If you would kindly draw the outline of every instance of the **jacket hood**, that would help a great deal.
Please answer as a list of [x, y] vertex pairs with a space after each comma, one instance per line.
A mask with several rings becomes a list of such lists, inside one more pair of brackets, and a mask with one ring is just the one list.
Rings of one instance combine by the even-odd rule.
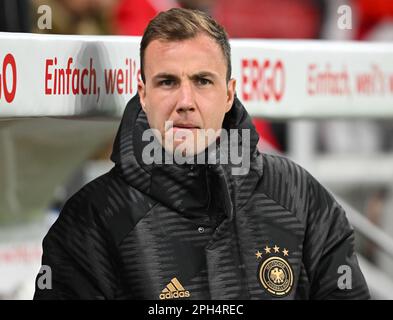
[[138, 93], [129, 102], [126, 107], [114, 143], [111, 159], [115, 164], [115, 170], [123, 179], [129, 185], [157, 201], [189, 218], [196, 218], [217, 216], [216, 212], [221, 212], [230, 219], [232, 219], [236, 208], [242, 206], [251, 195], [262, 174], [262, 159], [257, 147], [259, 137], [245, 108], [236, 97], [231, 109], [225, 116], [223, 123], [223, 129], [227, 132], [236, 130], [240, 136], [237, 140], [238, 147], [241, 147], [242, 141], [241, 137], [242, 129], [249, 129], [250, 135], [250, 143], [249, 147], [250, 157], [249, 171], [245, 174], [239, 175], [234, 175], [233, 170], [236, 166], [232, 161], [227, 164], [208, 164], [188, 164], [180, 165], [175, 163], [171, 164], [145, 164], [142, 160], [142, 150], [150, 141], [142, 141], [142, 135], [145, 130], [150, 129], [146, 115], [141, 106]]

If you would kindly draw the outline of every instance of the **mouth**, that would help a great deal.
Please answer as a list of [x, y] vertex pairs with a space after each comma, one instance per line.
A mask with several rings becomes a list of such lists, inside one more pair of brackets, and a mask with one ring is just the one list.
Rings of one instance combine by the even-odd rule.
[[193, 122], [179, 121], [173, 122], [175, 121], [169, 120], [167, 121], [165, 121], [165, 131], [172, 130], [188, 129], [190, 130], [197, 129], [201, 129], [202, 127]]
[[175, 141], [183, 141], [187, 140], [187, 137], [190, 138], [190, 134], [194, 136], [196, 135], [197, 131], [200, 127], [194, 124], [190, 123], [175, 123], [171, 129], [173, 130], [174, 138]]
[[177, 125], [173, 126], [173, 129], [200, 129], [200, 127], [191, 125]]
[[196, 124], [188, 123], [177, 123], [173, 124], [173, 129], [200, 129], [200, 126], [194, 125]]

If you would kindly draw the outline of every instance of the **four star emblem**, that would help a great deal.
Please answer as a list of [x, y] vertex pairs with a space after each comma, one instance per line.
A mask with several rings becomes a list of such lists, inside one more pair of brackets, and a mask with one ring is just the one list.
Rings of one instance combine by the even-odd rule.
[[[273, 253], [271, 251], [272, 248], [274, 251], [274, 253], [280, 253], [280, 246], [279, 248], [276, 244], [274, 247], [269, 247], [267, 244], [263, 250], [265, 251], [265, 254], [269, 254]], [[261, 252], [258, 250], [255, 254], [257, 259], [262, 258], [263, 252]], [[289, 249], [288, 251], [285, 247], [281, 252], [282, 252], [284, 256], [289, 256]]]

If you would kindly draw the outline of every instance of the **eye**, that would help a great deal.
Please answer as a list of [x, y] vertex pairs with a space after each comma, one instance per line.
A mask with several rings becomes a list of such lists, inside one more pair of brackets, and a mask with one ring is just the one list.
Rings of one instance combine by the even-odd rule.
[[212, 81], [206, 78], [198, 78], [197, 80], [197, 84], [203, 86], [205, 86], [209, 84], [212, 84]]
[[169, 87], [174, 85], [175, 81], [174, 83], [174, 80], [170, 79], [167, 79], [160, 81], [159, 84], [161, 86]]

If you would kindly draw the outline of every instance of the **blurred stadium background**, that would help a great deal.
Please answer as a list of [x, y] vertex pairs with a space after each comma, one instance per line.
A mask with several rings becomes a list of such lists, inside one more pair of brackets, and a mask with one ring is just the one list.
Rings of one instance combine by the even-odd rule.
[[[34, 291], [34, 279], [40, 267], [42, 238], [55, 220], [65, 201], [82, 186], [107, 170], [112, 166], [109, 158], [120, 115], [104, 117], [99, 121], [89, 118], [43, 116], [34, 118], [3, 116], [0, 109], [0, 299], [31, 299]], [[344, 41], [393, 43], [393, 0], [213, 0], [0, 0], [0, 33], [0, 50], [1, 56], [7, 52], [7, 40], [12, 32], [23, 33], [83, 35], [127, 35], [140, 36], [148, 21], [158, 12], [174, 6], [197, 8], [208, 12], [224, 25], [231, 38], [278, 39]], [[357, 234], [356, 248], [374, 299], [393, 299], [393, 112], [374, 116], [358, 114], [342, 117], [338, 114], [327, 117], [274, 117], [263, 119], [255, 116], [255, 124], [261, 136], [260, 148], [265, 152], [283, 153], [302, 165], [332, 191], [345, 207]], [[343, 29], [338, 26], [338, 7], [346, 5], [351, 9], [351, 28]], [[44, 5], [51, 9], [51, 29], [41, 29], [38, 23]], [[393, 109], [393, 95], [380, 97]], [[393, 52], [390, 45], [390, 70], [393, 74]], [[366, 107], [373, 109], [377, 107], [373, 102]], [[26, 46], [26, 56], [30, 52]]]

